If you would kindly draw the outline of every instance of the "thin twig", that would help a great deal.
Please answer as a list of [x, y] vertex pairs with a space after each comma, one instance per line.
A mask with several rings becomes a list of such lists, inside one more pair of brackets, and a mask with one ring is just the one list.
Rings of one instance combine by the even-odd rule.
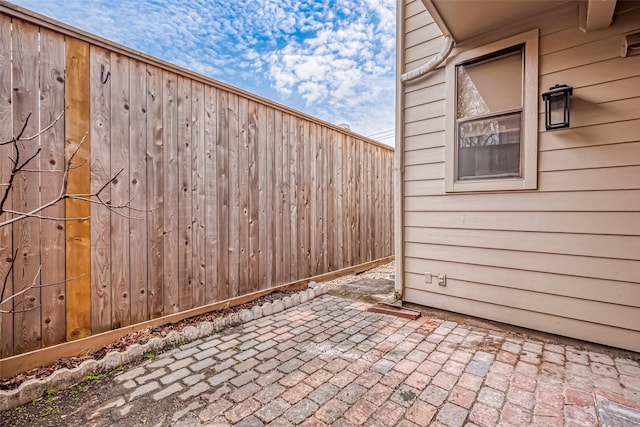
[[21, 137], [27, 128], [29, 119], [30, 119], [31, 113], [29, 113], [18, 136], [7, 141], [0, 142], [0, 146], [7, 145], [11, 144], [18, 141], [30, 141], [40, 136], [46, 132], [53, 127], [54, 127], [57, 122], [61, 119], [65, 112], [61, 112], [49, 125], [30, 137]]

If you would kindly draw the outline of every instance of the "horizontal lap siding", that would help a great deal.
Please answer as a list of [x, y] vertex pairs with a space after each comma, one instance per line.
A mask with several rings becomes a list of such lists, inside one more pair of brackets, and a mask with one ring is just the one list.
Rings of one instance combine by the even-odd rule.
[[[404, 86], [404, 269], [405, 299], [412, 302], [640, 351], [640, 100], [640, 57], [619, 58], [621, 35], [634, 29], [640, 21], [640, 7], [620, 13], [609, 30], [585, 34], [574, 26], [576, 9], [570, 8], [540, 23], [540, 92], [559, 82], [574, 86], [570, 128], [546, 133], [540, 102], [538, 190], [465, 194], [444, 194], [444, 133], [445, 95], [444, 66], [437, 69], [426, 78]], [[414, 3], [406, 3], [404, 70], [416, 68], [441, 49], [443, 37], [433, 37], [432, 20], [424, 10], [417, 12]], [[424, 272], [447, 273], [447, 287], [424, 283]]]

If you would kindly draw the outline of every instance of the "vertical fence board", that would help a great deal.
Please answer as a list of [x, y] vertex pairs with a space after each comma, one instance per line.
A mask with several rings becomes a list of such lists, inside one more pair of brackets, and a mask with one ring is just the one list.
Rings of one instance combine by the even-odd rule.
[[274, 179], [275, 237], [274, 239], [275, 245], [273, 249], [275, 261], [275, 283], [284, 283], [284, 270], [283, 237], [283, 231], [282, 226], [283, 222], [282, 201], [283, 197], [282, 192], [282, 161], [283, 157], [282, 150], [282, 130], [283, 114], [279, 111], [275, 111], [274, 120], [274, 151], [275, 155], [274, 170]]
[[248, 113], [248, 102], [247, 98], [241, 96], [238, 100], [238, 130], [239, 134], [238, 157], [238, 176], [239, 182], [238, 186], [239, 190], [238, 194], [239, 208], [237, 214], [239, 218], [239, 251], [238, 249], [239, 263], [238, 295], [242, 295], [248, 293], [249, 289], [249, 275], [248, 271], [249, 265], [249, 197], [250, 193], [249, 188], [249, 147], [248, 134], [249, 130]]
[[240, 219], [240, 195], [241, 191], [239, 173], [239, 146], [240, 142], [239, 129], [238, 105], [239, 99], [238, 95], [229, 93], [228, 97], [229, 141], [229, 185], [228, 189], [229, 193], [229, 238], [228, 242], [229, 260], [229, 277], [230, 297], [234, 297], [239, 295], [239, 289], [240, 237], [239, 233]]
[[[7, 16], [0, 13], [0, 90], [2, 94], [0, 98], [0, 141], [10, 141], [13, 135], [12, 128], [12, 107], [11, 98], [12, 94], [11, 79], [11, 19]], [[4, 286], [0, 291], [0, 302], [13, 295], [13, 275], [11, 271], [11, 260], [13, 256], [12, 226], [0, 227], [0, 276], [4, 281]], [[0, 359], [13, 354], [13, 316], [10, 312], [13, 306], [10, 301], [0, 305], [0, 310], [7, 313], [0, 313]], [[0, 145], [0, 183], [8, 183], [11, 172], [11, 164], [9, 159], [13, 157], [13, 149], [11, 145]], [[12, 201], [10, 197], [6, 201], [4, 207], [12, 210]], [[10, 214], [0, 214], [0, 221], [10, 220]], [[4, 196], [5, 189], [0, 186], [0, 196]]]
[[[109, 51], [93, 46], [90, 49], [90, 88], [92, 96], [90, 101], [91, 115], [91, 135], [93, 142], [91, 146], [91, 191], [96, 192], [111, 178], [111, 165], [110, 161], [111, 145], [111, 78], [103, 84], [101, 78], [101, 74], [110, 72]], [[112, 304], [111, 287], [111, 273], [110, 212], [108, 208], [99, 204], [91, 204], [91, 330], [93, 334], [110, 330], [112, 326], [111, 308]], [[102, 192], [101, 197], [105, 202], [111, 200], [111, 186], [107, 186]]]
[[289, 206], [291, 197], [290, 190], [289, 167], [289, 138], [290, 140], [289, 130], [290, 114], [283, 114], [281, 144], [282, 142], [282, 167], [278, 172], [282, 177], [282, 255], [282, 266], [283, 280], [286, 282], [291, 280], [291, 267], [290, 263], [291, 243], [291, 229], [289, 224], [290, 216], [290, 208]]
[[364, 227], [366, 243], [366, 252], [363, 259], [371, 259], [372, 255], [372, 249], [373, 245], [371, 240], [372, 232], [372, 223], [371, 208], [372, 204], [371, 189], [371, 181], [373, 165], [371, 155], [371, 144], [362, 144], [364, 152], [364, 157], [363, 161], [365, 169], [363, 185], [364, 191], [364, 215], [365, 225]]
[[304, 183], [304, 214], [302, 227], [302, 231], [304, 238], [303, 260], [302, 264], [304, 269], [303, 273], [303, 277], [309, 277], [312, 275], [311, 262], [311, 236], [314, 225], [311, 218], [311, 174], [312, 154], [311, 143], [313, 136], [312, 131], [314, 124], [305, 120], [304, 127], [304, 159], [303, 176], [305, 176]]
[[248, 211], [249, 209], [248, 236], [249, 243], [248, 248], [248, 292], [252, 292], [259, 289], [259, 207], [260, 198], [259, 195], [258, 140], [258, 115], [257, 104], [253, 101], [249, 101], [248, 118], [249, 123], [248, 130], [248, 166], [249, 200]]
[[267, 109], [267, 147], [266, 151], [267, 159], [267, 181], [265, 184], [267, 193], [267, 213], [268, 223], [266, 227], [268, 239], [266, 262], [267, 262], [267, 283], [269, 287], [275, 284], [276, 270], [276, 236], [275, 232], [276, 226], [276, 197], [277, 192], [275, 186], [275, 110]]
[[163, 221], [164, 225], [163, 254], [163, 260], [164, 286], [163, 291], [164, 315], [179, 312], [178, 247], [179, 236], [178, 231], [178, 191], [178, 130], [177, 75], [163, 70], [163, 88], [162, 92], [163, 102], [163, 188], [164, 206]]
[[344, 148], [345, 139], [343, 134], [338, 133], [336, 137], [335, 158], [334, 168], [335, 174], [335, 181], [334, 185], [335, 191], [335, 218], [331, 218], [336, 222], [336, 243], [335, 248], [336, 268], [340, 269], [344, 267], [344, 261], [343, 254], [344, 250], [343, 235], [344, 226], [343, 213], [343, 172], [344, 166], [342, 160], [342, 155]]
[[268, 255], [269, 251], [268, 246], [268, 211], [267, 172], [267, 138], [266, 134], [267, 130], [267, 124], [266, 107], [261, 104], [257, 104], [257, 128], [256, 132], [258, 183], [258, 242], [258, 289], [263, 289], [269, 286], [269, 270]]
[[[73, 169], [69, 172], [67, 190], [69, 194], [88, 194], [90, 190], [90, 170], [91, 146], [89, 134], [90, 128], [90, 63], [88, 43], [73, 39], [66, 39], [65, 129], [66, 135], [66, 152], [68, 156], [78, 148], [77, 154], [72, 165]], [[91, 335], [91, 270], [90, 247], [91, 241], [90, 220], [66, 221], [66, 298], [67, 306], [66, 317], [67, 341], [74, 340]], [[89, 203], [77, 200], [67, 200], [65, 208], [66, 218], [85, 218], [91, 215]], [[77, 147], [85, 138], [82, 147]]]
[[290, 280], [294, 280], [300, 277], [298, 269], [298, 255], [299, 251], [298, 242], [298, 227], [297, 220], [298, 214], [297, 203], [299, 195], [297, 175], [298, 147], [298, 133], [297, 118], [292, 115], [289, 120], [289, 189], [290, 198], [289, 203], [289, 215], [288, 222], [290, 238], [290, 256], [288, 262], [290, 266]]
[[206, 299], [206, 257], [205, 228], [206, 220], [205, 213], [206, 194], [205, 183], [207, 171], [205, 167], [205, 160], [206, 150], [204, 136], [205, 108], [205, 101], [204, 84], [194, 82], [192, 86], [192, 118], [191, 122], [192, 140], [191, 166], [192, 186], [192, 228], [193, 255], [192, 260], [193, 282], [193, 307], [204, 306]]
[[[130, 92], [129, 69], [130, 61], [127, 57], [115, 53], [111, 53], [111, 170], [111, 177], [120, 174], [111, 186], [111, 202], [117, 206], [126, 205], [130, 199], [129, 189], [130, 175], [129, 152], [130, 130]], [[129, 209], [117, 210], [111, 212], [111, 256], [112, 324], [114, 329], [131, 324], [131, 304], [130, 257], [129, 243], [130, 233], [129, 220], [126, 215], [130, 215]]]
[[216, 144], [217, 132], [217, 90], [210, 86], [204, 86], [204, 126], [203, 130], [204, 136], [204, 170], [203, 174], [205, 191], [205, 240], [204, 244], [206, 269], [205, 274], [205, 303], [210, 303], [216, 301], [218, 297], [218, 232], [217, 211], [218, 203], [216, 187], [217, 179], [217, 149]]
[[337, 259], [338, 251], [337, 246], [336, 213], [335, 204], [336, 198], [335, 185], [336, 171], [335, 156], [337, 144], [336, 138], [337, 132], [329, 130], [327, 139], [325, 143], [327, 146], [327, 154], [326, 171], [327, 175], [326, 200], [327, 206], [325, 216], [326, 225], [328, 234], [327, 239], [328, 253], [329, 257], [327, 261], [327, 268], [329, 271], [337, 269]]
[[218, 237], [217, 255], [218, 269], [218, 300], [228, 299], [230, 295], [229, 282], [229, 190], [230, 186], [229, 173], [229, 150], [228, 93], [220, 89], [217, 94], [217, 111], [218, 115], [217, 130], [216, 156], [217, 174], [217, 215]]
[[164, 211], [163, 136], [164, 129], [163, 122], [163, 84], [162, 71], [158, 68], [151, 66], [147, 66], [147, 124], [146, 128], [147, 136], [146, 142], [147, 164], [147, 229], [148, 301], [148, 315], [150, 319], [161, 317], [164, 312], [163, 290], [164, 285]]
[[310, 191], [309, 200], [309, 224], [310, 232], [309, 255], [309, 266], [310, 270], [309, 275], [313, 276], [317, 274], [317, 269], [319, 258], [319, 247], [318, 232], [322, 229], [318, 227], [319, 223], [319, 219], [317, 213], [317, 204], [318, 193], [317, 189], [318, 169], [318, 137], [319, 127], [314, 122], [310, 126], [310, 140], [309, 145], [310, 149], [309, 154], [310, 167], [309, 186]]
[[177, 226], [179, 238], [178, 245], [178, 288], [179, 308], [180, 312], [193, 307], [193, 272], [192, 211], [192, 173], [191, 169], [192, 157], [191, 121], [192, 117], [192, 101], [191, 80], [179, 75], [177, 88], [178, 122], [178, 211]]
[[317, 183], [319, 199], [318, 209], [319, 223], [318, 225], [320, 233], [319, 245], [319, 254], [318, 271], [322, 272], [327, 271], [328, 246], [327, 225], [326, 221], [327, 209], [327, 194], [328, 184], [327, 153], [328, 149], [327, 128], [322, 127], [318, 144], [319, 160], [318, 158], [319, 172], [319, 178]]
[[129, 163], [130, 167], [129, 194], [131, 206], [129, 225], [130, 229], [129, 243], [130, 249], [130, 263], [131, 323], [138, 323], [148, 319], [148, 282], [147, 257], [148, 257], [146, 212], [147, 206], [147, 173], [146, 169], [147, 129], [147, 74], [146, 65], [139, 61], [131, 61], [130, 66], [130, 125], [129, 129], [130, 139]]
[[[41, 221], [41, 243], [42, 283], [47, 285], [41, 289], [41, 298], [42, 346], [48, 346], [64, 342], [66, 335], [65, 319], [64, 262], [65, 238], [63, 220]], [[41, 52], [39, 65], [40, 87], [40, 127], [41, 131], [52, 123], [64, 110], [64, 37], [43, 28], [40, 33]], [[64, 158], [64, 122], [60, 119], [53, 127], [41, 135], [41, 170], [46, 171], [41, 173], [41, 195], [43, 203], [53, 200], [58, 196], [63, 178]], [[59, 203], [42, 211], [43, 215], [52, 218], [64, 218], [64, 203]]]
[[[15, 294], [30, 287], [24, 294], [14, 300], [14, 347], [16, 352], [31, 351], [41, 346], [41, 335], [40, 312], [33, 309], [41, 304], [41, 283], [40, 232], [40, 220], [36, 218], [27, 218], [14, 224], [13, 229], [13, 243], [17, 253], [13, 271], [14, 289]], [[38, 27], [14, 19], [12, 36], [13, 74], [13, 131], [16, 136], [27, 122], [24, 133], [24, 138], [38, 133], [39, 116], [38, 101]], [[39, 187], [39, 177], [37, 173], [20, 173], [15, 176], [12, 190], [14, 211], [28, 212], [40, 205], [40, 193], [32, 190]], [[18, 143], [21, 163], [37, 153], [39, 146], [39, 139]], [[29, 169], [37, 171], [40, 167], [40, 156], [36, 156], [29, 164]]]

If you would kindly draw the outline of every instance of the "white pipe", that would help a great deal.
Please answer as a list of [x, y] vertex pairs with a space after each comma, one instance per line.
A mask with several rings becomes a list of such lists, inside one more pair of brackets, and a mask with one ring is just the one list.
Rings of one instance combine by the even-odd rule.
[[416, 79], [425, 75], [442, 63], [449, 55], [453, 48], [454, 42], [453, 38], [449, 35], [445, 35], [444, 44], [441, 51], [434, 57], [425, 64], [411, 71], [405, 73], [401, 75], [401, 82], [408, 82]]

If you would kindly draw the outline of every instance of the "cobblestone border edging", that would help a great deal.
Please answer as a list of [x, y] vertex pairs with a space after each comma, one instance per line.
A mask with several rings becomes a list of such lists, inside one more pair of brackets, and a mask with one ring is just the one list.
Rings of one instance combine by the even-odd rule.
[[122, 366], [142, 360], [145, 354], [175, 347], [244, 323], [291, 308], [328, 292], [330, 287], [329, 283], [320, 284], [310, 281], [308, 289], [293, 295], [234, 313], [222, 318], [217, 318], [211, 322], [207, 321], [200, 323], [197, 327], [188, 326], [180, 332], [172, 331], [162, 338], [154, 337], [144, 344], [133, 344], [123, 352], [118, 351], [110, 352], [103, 358], [99, 360], [90, 359], [84, 361], [77, 367], [72, 369], [62, 368], [43, 379], [30, 379], [21, 384], [17, 389], [9, 391], [0, 390], [0, 411], [5, 411], [32, 401], [43, 396], [52, 389], [57, 391], [68, 388], [83, 381], [91, 373], [107, 372]]

